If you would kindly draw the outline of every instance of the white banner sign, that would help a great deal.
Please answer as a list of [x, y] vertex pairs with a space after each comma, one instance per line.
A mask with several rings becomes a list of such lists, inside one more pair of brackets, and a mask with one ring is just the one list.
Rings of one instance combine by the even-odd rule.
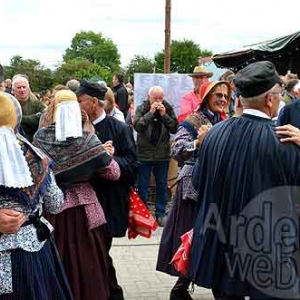
[[180, 100], [183, 95], [188, 92], [194, 88], [193, 82], [191, 77], [186, 74], [178, 74], [172, 73], [172, 74], [140, 73], [134, 73], [134, 108], [140, 105], [143, 101], [147, 100], [148, 90], [153, 86], [160, 86], [164, 89], [165, 99], [173, 108], [177, 117], [179, 113], [179, 108]]

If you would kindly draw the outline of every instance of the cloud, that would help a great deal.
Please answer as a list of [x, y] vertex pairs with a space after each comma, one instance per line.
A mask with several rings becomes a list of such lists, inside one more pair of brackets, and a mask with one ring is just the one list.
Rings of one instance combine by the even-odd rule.
[[[83, 30], [91, 30], [95, 32], [100, 32], [105, 36], [111, 38], [118, 48], [121, 55], [122, 64], [126, 65], [136, 54], [154, 57], [154, 54], [164, 48], [165, 0], [138, 0], [122, 1], [100, 0], [86, 0], [82, 2], [76, 2], [69, 0], [54, 0], [50, 1], [36, 0], [11, 0], [2, 2], [0, 13], [1, 23], [5, 25], [1, 33], [1, 63], [8, 64], [11, 57], [18, 54], [27, 59], [36, 59], [48, 67], [54, 67], [62, 61], [62, 56], [76, 33]], [[246, 45], [292, 33], [300, 29], [300, 22], [297, 9], [290, 9], [298, 6], [298, 1], [290, 0], [288, 5], [276, 5], [270, 0], [257, 0], [247, 1], [230, 0], [224, 1], [172, 0], [171, 18], [172, 22], [171, 33], [171, 39], [191, 39], [205, 49], [218, 53], [231, 50]]]

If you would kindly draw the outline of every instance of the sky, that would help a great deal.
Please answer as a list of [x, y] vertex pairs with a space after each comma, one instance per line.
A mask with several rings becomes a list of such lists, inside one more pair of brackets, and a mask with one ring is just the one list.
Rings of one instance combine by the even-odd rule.
[[[49, 1], [41, 0], [2, 0], [0, 8], [1, 35], [0, 48], [0, 64], [9, 64], [11, 58], [15, 55], [20, 55], [25, 59], [32, 59], [39, 60], [43, 66], [53, 69], [60, 65], [65, 50], [71, 45], [71, 41], [75, 34], [81, 31], [88, 31], [101, 32], [103, 36], [111, 39], [116, 44], [120, 54], [122, 66], [125, 67], [135, 55], [142, 55], [150, 58], [154, 57], [155, 53], [164, 49], [165, 9], [165, 0], [86, 0], [82, 1], [66, 0], [53, 0]], [[278, 5], [274, 0], [218, 0], [212, 1], [190, 0], [172, 0], [171, 7], [171, 39], [176, 40], [191, 39], [203, 49], [210, 50], [215, 54], [239, 48], [243, 46], [283, 36], [300, 30], [299, 5], [299, 0], [289, 0]]]

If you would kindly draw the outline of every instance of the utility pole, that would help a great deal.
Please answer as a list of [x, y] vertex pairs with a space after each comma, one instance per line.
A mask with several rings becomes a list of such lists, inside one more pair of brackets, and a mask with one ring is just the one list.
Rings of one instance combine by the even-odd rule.
[[165, 48], [164, 67], [164, 73], [170, 73], [171, 53], [171, 9], [171, 0], [166, 0], [165, 15]]

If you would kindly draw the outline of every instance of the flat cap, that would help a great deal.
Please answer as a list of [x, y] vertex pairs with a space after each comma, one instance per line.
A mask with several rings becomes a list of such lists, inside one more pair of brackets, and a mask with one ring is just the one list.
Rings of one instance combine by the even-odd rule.
[[77, 90], [76, 89], [76, 94], [79, 95], [86, 94], [92, 97], [96, 97], [99, 100], [104, 100], [104, 96], [107, 91], [107, 88], [104, 87], [95, 82], [91, 82], [83, 79], [81, 81], [80, 79], [80, 84]]
[[244, 68], [237, 73], [234, 78], [233, 81], [237, 89], [241, 96], [246, 98], [253, 97], [257, 96], [266, 92], [272, 88], [276, 84], [282, 84], [282, 80], [278, 74], [273, 63], [269, 61], [259, 61], [261, 62], [256, 62], [249, 65]]

